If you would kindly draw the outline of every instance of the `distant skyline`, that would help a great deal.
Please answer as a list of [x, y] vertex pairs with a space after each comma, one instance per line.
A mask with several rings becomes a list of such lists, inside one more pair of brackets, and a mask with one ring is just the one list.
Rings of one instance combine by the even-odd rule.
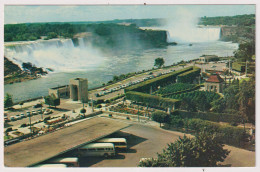
[[201, 17], [205, 16], [209, 17], [218, 16], [230, 16], [246, 14], [255, 14], [255, 5], [236, 5], [231, 5], [145, 5], [92, 5], [48, 5], [50, 6], [39, 5], [13, 6], [15, 5], [10, 6], [6, 5], [4, 11], [4, 23], [7, 24], [25, 23], [46, 22], [62, 22], [85, 21], [102, 21], [118, 19], [134, 19], [157, 18], [175, 18], [181, 15], [181, 17], [189, 16], [196, 17]]

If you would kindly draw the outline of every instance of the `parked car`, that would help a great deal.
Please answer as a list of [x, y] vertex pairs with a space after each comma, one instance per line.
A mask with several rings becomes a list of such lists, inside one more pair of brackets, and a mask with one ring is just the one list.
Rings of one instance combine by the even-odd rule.
[[15, 116], [17, 120], [23, 118], [19, 115], [21, 114], [18, 114]]
[[32, 115], [37, 115], [37, 114], [35, 110], [32, 110]]
[[38, 114], [42, 114], [43, 113], [41, 109], [37, 110]]
[[47, 115], [52, 113], [52, 110], [48, 109], [46, 109], [46, 111], [42, 114]]
[[26, 113], [26, 117], [29, 117], [31, 114], [28, 110]]
[[15, 121], [16, 119], [16, 117], [15, 116], [11, 116], [10, 119], [11, 121]]
[[42, 104], [38, 104], [40, 103], [37, 104], [32, 107], [37, 108], [43, 107], [42, 106]]
[[4, 118], [4, 122], [9, 122], [10, 121], [6, 115]]
[[25, 118], [26, 116], [22, 113], [20, 114], [21, 118]]

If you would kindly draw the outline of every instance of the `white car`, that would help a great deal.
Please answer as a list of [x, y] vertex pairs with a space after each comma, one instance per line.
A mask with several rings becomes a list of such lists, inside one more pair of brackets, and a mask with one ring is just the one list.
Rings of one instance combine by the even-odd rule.
[[15, 117], [17, 118], [15, 119], [21, 119], [22, 118], [21, 115], [17, 114]]
[[25, 118], [26, 116], [22, 113], [20, 114], [21, 118]]
[[47, 115], [52, 113], [52, 110], [48, 109], [42, 114]]
[[35, 110], [32, 110], [32, 115], [37, 115], [37, 114]]
[[15, 116], [11, 116], [10, 119], [11, 121], [15, 121], [16, 119], [16, 117]]

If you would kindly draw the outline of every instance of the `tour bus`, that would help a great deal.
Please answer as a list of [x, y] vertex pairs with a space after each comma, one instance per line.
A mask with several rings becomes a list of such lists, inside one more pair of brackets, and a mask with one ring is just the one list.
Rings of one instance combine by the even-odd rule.
[[78, 149], [78, 156], [82, 157], [87, 156], [105, 156], [103, 157], [113, 156], [115, 155], [115, 151], [114, 144], [110, 143], [90, 143]]
[[68, 166], [64, 164], [38, 164], [40, 165], [36, 165], [32, 167], [46, 168], [44, 167], [55, 168], [65, 168]]
[[127, 143], [125, 138], [105, 138], [101, 139], [95, 142], [102, 143], [113, 143], [115, 147], [115, 148], [126, 149], [127, 149]]
[[79, 167], [78, 158], [76, 157], [61, 157], [57, 158], [53, 158], [47, 161], [48, 164], [66, 164], [68, 168], [69, 167]]

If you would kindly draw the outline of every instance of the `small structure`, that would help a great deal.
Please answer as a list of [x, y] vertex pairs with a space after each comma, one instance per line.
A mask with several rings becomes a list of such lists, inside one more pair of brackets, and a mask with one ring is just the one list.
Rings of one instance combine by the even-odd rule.
[[60, 86], [52, 88], [49, 89], [49, 95], [54, 95], [58, 98], [69, 98], [73, 100], [74, 101], [81, 101], [85, 103], [89, 102], [88, 101], [88, 83], [87, 79], [79, 78], [73, 78], [75, 79], [70, 79], [69, 85]]
[[86, 78], [85, 79], [81, 78], [76, 78], [74, 79], [70, 79], [69, 88], [70, 86], [70, 98], [74, 101], [81, 101], [85, 103], [89, 102], [88, 101], [88, 82]]
[[52, 94], [56, 96], [58, 98], [68, 98], [70, 95], [70, 90], [69, 85], [63, 85], [65, 86], [61, 86], [52, 88], [49, 89], [49, 95], [53, 95]]
[[223, 82], [224, 80], [217, 74], [213, 74], [206, 80], [205, 85], [206, 91], [213, 91], [218, 93], [222, 93], [223, 89]]
[[199, 62], [203, 63], [207, 63], [213, 61], [218, 61], [219, 59], [219, 57], [215, 55], [203, 55], [199, 57]]

